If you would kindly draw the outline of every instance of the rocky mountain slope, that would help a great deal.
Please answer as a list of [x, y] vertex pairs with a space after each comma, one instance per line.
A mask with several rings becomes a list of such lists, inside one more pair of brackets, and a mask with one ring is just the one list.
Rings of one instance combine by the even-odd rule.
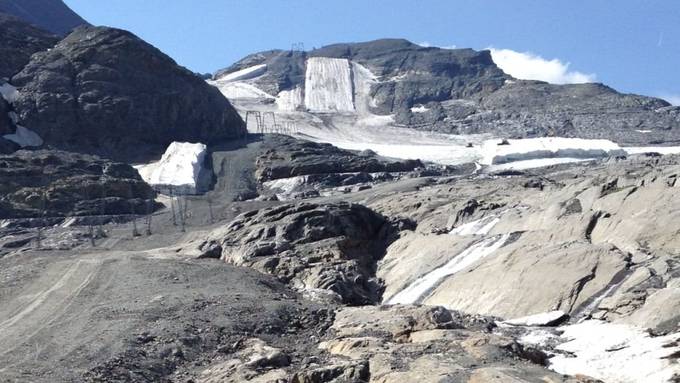
[[[494, 64], [488, 51], [477, 52], [469, 49], [444, 49], [418, 46], [407, 41], [386, 39], [363, 43], [337, 44], [306, 52], [276, 50], [252, 54], [214, 75], [215, 84], [232, 98], [259, 98], [276, 102], [280, 113], [293, 110], [305, 110], [318, 113], [370, 113], [378, 115], [392, 115], [395, 125], [416, 129], [457, 134], [491, 133], [499, 137], [515, 138], [553, 136], [591, 138], [607, 138], [624, 145], [668, 144], [678, 142], [680, 137], [680, 110], [662, 100], [643, 96], [622, 94], [600, 84], [553, 85], [534, 81], [516, 80], [504, 73]], [[319, 97], [330, 100], [321, 110], [313, 104]]]
[[219, 92], [155, 48], [128, 32], [104, 27], [80, 27], [50, 50], [34, 55], [29, 63], [10, 80], [19, 90], [19, 95], [13, 104], [19, 123], [38, 134], [48, 146], [67, 150], [98, 154], [112, 159], [127, 160], [162, 153], [172, 141], [198, 141], [206, 143], [238, 137], [244, 134], [243, 123], [229, 103]]
[[0, 0], [0, 12], [13, 15], [31, 24], [48, 31], [57, 35], [64, 36], [79, 26], [88, 24], [84, 19], [72, 10], [61, 0]]
[[41, 29], [34, 27], [19, 19], [11, 15], [0, 12], [0, 78], [8, 79], [20, 71], [28, 62], [32, 54], [49, 49], [57, 43], [58, 37]]

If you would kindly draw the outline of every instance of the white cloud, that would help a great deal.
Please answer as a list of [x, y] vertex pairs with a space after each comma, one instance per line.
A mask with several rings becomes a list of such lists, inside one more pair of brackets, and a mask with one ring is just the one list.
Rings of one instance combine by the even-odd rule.
[[508, 49], [502, 49], [488, 48], [491, 52], [493, 60], [503, 71], [512, 76], [519, 79], [544, 81], [555, 84], [562, 84], [594, 82], [596, 79], [596, 74], [588, 74], [576, 71], [569, 71], [570, 63], [565, 63], [557, 59], [547, 60], [538, 55], [528, 52], [518, 52]]
[[674, 94], [664, 93], [659, 96], [659, 97], [667, 101], [673, 105], [676, 106], [680, 106], [680, 94]]

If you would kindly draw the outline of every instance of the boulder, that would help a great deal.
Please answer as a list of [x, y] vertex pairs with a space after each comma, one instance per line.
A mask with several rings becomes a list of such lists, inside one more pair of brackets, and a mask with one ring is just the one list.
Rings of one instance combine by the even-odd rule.
[[18, 114], [20, 124], [31, 129], [44, 139], [46, 144], [55, 148], [101, 155], [117, 160], [131, 161], [160, 155], [172, 141], [202, 142], [207, 144], [243, 136], [246, 132], [241, 118], [227, 100], [214, 88], [188, 70], [179, 66], [167, 55], [127, 31], [104, 27], [80, 27], [47, 52], [35, 55], [24, 69], [12, 78], [12, 83], [20, 89], [20, 95], [14, 106]]

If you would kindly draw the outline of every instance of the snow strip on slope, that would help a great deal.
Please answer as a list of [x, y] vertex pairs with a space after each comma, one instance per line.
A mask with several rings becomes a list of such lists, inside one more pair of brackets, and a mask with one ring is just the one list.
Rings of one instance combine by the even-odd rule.
[[168, 147], [162, 157], [159, 161], [151, 164], [135, 166], [139, 173], [146, 182], [153, 186], [164, 188], [173, 187], [173, 190], [180, 194], [193, 194], [197, 192], [197, 186], [207, 150], [206, 144], [196, 143], [172, 142]]
[[387, 300], [386, 304], [410, 304], [417, 303], [427, 292], [438, 284], [443, 279], [461, 271], [478, 261], [490, 255], [504, 245], [510, 235], [504, 233], [503, 235], [486, 238], [474, 244], [453, 258], [443, 266], [436, 269], [422, 276], [405, 288]]
[[280, 192], [275, 194], [280, 201], [284, 201], [293, 199], [293, 196], [292, 196], [299, 187], [305, 184], [308, 178], [307, 176], [297, 176], [293, 177], [279, 179], [263, 182], [263, 186], [265, 189], [274, 190]]
[[680, 333], [656, 337], [652, 337], [644, 329], [628, 325], [607, 323], [602, 321], [590, 320], [577, 324], [558, 328], [564, 332], [561, 337], [569, 340], [557, 346], [556, 350], [565, 352], [568, 354], [559, 354], [550, 359], [549, 368], [559, 373], [571, 375], [583, 374], [612, 383], [668, 383], [674, 374], [680, 374], [680, 366], [669, 355], [680, 352]]
[[566, 314], [562, 311], [557, 310], [549, 312], [531, 315], [499, 322], [501, 324], [509, 325], [514, 326], [547, 326], [552, 325], [564, 318], [565, 318]]
[[3, 83], [5, 84], [0, 85], [0, 94], [9, 104], [15, 103], [19, 96], [19, 92], [15, 87], [8, 83]]
[[680, 154], [680, 146], [670, 146], [668, 147], [624, 147], [623, 149], [629, 154], [657, 153], [664, 155], [675, 154]]
[[509, 140], [509, 145], [499, 145], [500, 140], [489, 140], [484, 142], [481, 147], [482, 163], [488, 165], [501, 164], [516, 161], [544, 158], [566, 157], [571, 158], [601, 158], [616, 155], [626, 155], [625, 151], [615, 143], [608, 140], [549, 137], [547, 138], [535, 138], [515, 140]]
[[475, 235], [484, 235], [488, 234], [493, 227], [499, 222], [500, 222], [500, 218], [493, 216], [488, 216], [477, 220], [466, 223], [462, 225], [451, 230], [448, 234], [453, 234], [462, 236]]
[[305, 104], [308, 110], [315, 112], [355, 112], [351, 70], [349, 61], [345, 59], [318, 57], [313, 57], [308, 59], [305, 77]]
[[22, 147], [38, 147], [43, 145], [43, 140], [39, 135], [32, 131], [22, 126], [18, 125], [15, 133], [13, 134], [4, 135], [3, 138], [14, 142]]
[[227, 74], [216, 79], [220, 82], [227, 82], [240, 81], [254, 78], [259, 76], [263, 74], [267, 71], [267, 64], [260, 64]]
[[208, 83], [218, 88], [223, 95], [228, 99], [273, 99], [273, 96], [261, 90], [255, 86], [244, 82], [224, 82], [220, 80], [216, 81], [208, 80]]

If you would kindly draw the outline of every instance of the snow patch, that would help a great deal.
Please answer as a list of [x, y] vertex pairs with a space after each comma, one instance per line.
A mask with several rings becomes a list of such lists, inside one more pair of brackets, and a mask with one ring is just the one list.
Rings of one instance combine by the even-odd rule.
[[665, 383], [670, 381], [674, 374], [680, 374], [680, 366], [670, 355], [680, 353], [680, 333], [657, 337], [653, 337], [644, 329], [622, 324], [614, 324], [593, 320], [589, 320], [578, 324], [560, 327], [563, 332], [562, 337], [568, 341], [559, 345], [554, 350], [563, 352], [551, 358], [549, 368], [559, 373], [569, 375], [582, 374], [613, 383], [631, 383], [635, 382], [656, 383]]
[[513, 326], [549, 326], [555, 324], [566, 317], [566, 315], [563, 311], [558, 310], [550, 312], [542, 313], [527, 316], [504, 321], [500, 322], [500, 323]]
[[220, 82], [227, 82], [240, 81], [254, 78], [259, 76], [263, 74], [267, 71], [267, 64], [260, 64], [233, 72], [220, 77], [217, 80]]
[[548, 138], [535, 138], [515, 140], [508, 140], [508, 145], [499, 145], [500, 140], [487, 140], [482, 145], [482, 163], [487, 165], [502, 164], [510, 162], [543, 158], [602, 158], [617, 155], [626, 155], [625, 151], [612, 141], [600, 139], [587, 139], [550, 137]]
[[312, 112], [355, 112], [354, 102], [352, 76], [349, 60], [345, 59], [318, 57], [308, 58], [305, 79], [305, 104], [308, 110]]
[[144, 165], [139, 165], [135, 166], [142, 178], [148, 183], [158, 189], [164, 190], [172, 188], [173, 192], [180, 194], [193, 194], [197, 193], [197, 186], [199, 182], [199, 177], [203, 167], [204, 159], [207, 153], [207, 148], [205, 144], [197, 143], [173, 142], [168, 147], [160, 160], [156, 162]]
[[34, 132], [22, 126], [18, 125], [17, 126], [16, 132], [13, 134], [4, 135], [3, 138], [14, 142], [22, 147], [37, 147], [42, 146], [44, 142], [40, 136]]
[[422, 276], [405, 288], [387, 300], [386, 304], [411, 304], [419, 302], [427, 292], [434, 288], [442, 280], [463, 270], [482, 259], [490, 255], [503, 246], [511, 234], [503, 234], [503, 235], [486, 238], [474, 244], [453, 258], [443, 266], [436, 269]]
[[463, 236], [476, 235], [474, 236], [484, 235], [488, 234], [493, 227], [500, 221], [499, 217], [492, 216], [488, 216], [475, 221], [469, 222], [451, 230], [449, 233], [456, 235]]
[[273, 96], [261, 90], [255, 86], [244, 82], [224, 82], [220, 80], [216, 81], [208, 80], [207, 82], [211, 85], [217, 87], [224, 96], [229, 99], [273, 99]]
[[19, 97], [19, 92], [15, 87], [8, 83], [3, 83], [5, 84], [0, 85], [0, 94], [7, 102], [11, 104], [15, 102]]
[[295, 111], [304, 104], [303, 95], [303, 90], [299, 87], [295, 87], [294, 89], [281, 91], [278, 95], [276, 101], [277, 106], [280, 111]]
[[680, 146], [670, 146], [668, 147], [624, 147], [625, 152], [629, 154], [659, 153], [663, 155], [678, 154], [680, 153]]
[[431, 109], [429, 109], [423, 105], [419, 105], [415, 107], [413, 107], [410, 109], [412, 113], [424, 113], [429, 111]]
[[292, 195], [299, 187], [304, 185], [307, 181], [308, 177], [306, 176], [297, 176], [295, 177], [285, 178], [269, 181], [263, 182], [263, 187], [266, 189], [278, 191], [276, 195], [279, 200], [284, 201], [293, 199]]

